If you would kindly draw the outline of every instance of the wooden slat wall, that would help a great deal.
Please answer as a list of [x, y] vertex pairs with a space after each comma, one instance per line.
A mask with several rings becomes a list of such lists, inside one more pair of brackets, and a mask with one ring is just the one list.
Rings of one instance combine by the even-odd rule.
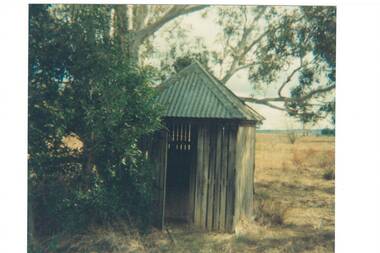
[[[191, 164], [190, 168], [189, 185], [189, 221], [190, 223], [194, 223], [194, 219], [195, 211], [194, 213], [195, 201], [195, 193], [196, 177], [197, 159], [196, 152], [191, 152]], [[192, 137], [194, 138], [191, 138], [191, 147], [196, 147], [197, 142], [197, 138]], [[196, 128], [193, 128], [192, 133], [190, 130], [190, 134], [193, 133], [193, 135], [197, 136]]]
[[226, 213], [226, 231], [231, 232], [234, 230], [234, 225], [233, 220], [235, 208], [235, 182], [236, 184], [235, 175], [236, 165], [235, 161], [236, 153], [236, 137], [237, 131], [236, 126], [228, 126], [226, 133], [226, 137], [228, 141], [227, 176], [227, 180]]
[[254, 149], [255, 129], [254, 125], [241, 125], [238, 129], [236, 141], [236, 166], [235, 183], [236, 187], [235, 192], [235, 199], [234, 226], [243, 218], [247, 218], [251, 217], [252, 213], [253, 203], [253, 182], [254, 160]]
[[206, 128], [203, 128], [204, 135], [203, 136], [203, 153], [202, 176], [202, 186], [201, 213], [201, 226], [202, 228], [206, 228], [207, 218], [207, 212], [208, 182], [209, 166], [209, 162], [210, 156], [209, 152], [211, 148], [210, 145], [210, 130], [208, 127], [204, 127]]
[[156, 210], [153, 223], [158, 227], [162, 229], [164, 228], [165, 205], [166, 185], [166, 179], [167, 157], [167, 151], [168, 135], [166, 131], [162, 130], [157, 133], [153, 139], [152, 145], [150, 151], [150, 158], [153, 162], [157, 174], [156, 189], [157, 189], [155, 198]]
[[[197, 157], [195, 181], [194, 216], [194, 224], [201, 228], [204, 228], [208, 230], [232, 232], [234, 230], [235, 200], [235, 191], [239, 190], [242, 195], [241, 189], [246, 186], [236, 187], [237, 184], [249, 185], [249, 182], [241, 182], [241, 179], [237, 180], [235, 177], [236, 173], [236, 166], [243, 166], [237, 163], [237, 152], [242, 152], [241, 148], [237, 150], [237, 133], [238, 129], [236, 125], [226, 124], [216, 124], [212, 126], [208, 125], [199, 125], [197, 139]], [[240, 197], [238, 202], [242, 205], [241, 201], [242, 197]], [[246, 138], [251, 138], [254, 136], [250, 135]], [[246, 200], [250, 196], [245, 196]], [[239, 213], [241, 208], [238, 208]]]
[[[253, 189], [255, 125], [244, 124], [239, 126], [230, 123], [220, 124], [195, 124], [191, 126], [197, 131], [191, 131], [195, 138], [191, 138], [191, 147], [195, 148], [193, 155], [192, 164], [189, 176], [189, 221], [194, 223], [198, 227], [212, 231], [218, 231], [233, 232], [236, 225], [242, 217], [249, 217], [252, 213]], [[161, 160], [160, 163], [165, 165], [166, 161]], [[165, 198], [165, 195], [159, 198]]]
[[200, 227], [204, 227], [204, 222], [202, 222], [202, 206], [203, 208], [202, 201], [203, 199], [202, 194], [206, 194], [203, 191], [203, 183], [205, 179], [204, 180], [203, 173], [203, 153], [204, 144], [203, 146], [205, 132], [203, 127], [199, 125], [198, 129], [197, 140], [197, 151], [196, 168], [195, 189], [194, 215], [194, 224]]
[[220, 212], [220, 190], [221, 183], [220, 185], [221, 164], [221, 159], [222, 151], [221, 153], [222, 137], [222, 128], [221, 126], [217, 126], [216, 131], [216, 145], [215, 149], [216, 151], [215, 162], [214, 185], [214, 204], [213, 225], [212, 229], [217, 231], [219, 230]]
[[221, 162], [220, 183], [220, 212], [219, 227], [219, 231], [225, 231], [226, 229], [225, 224], [226, 226], [226, 209], [227, 187], [227, 177], [228, 155], [228, 136], [226, 136], [226, 129], [227, 128], [223, 127], [222, 131], [221, 156]]
[[208, 189], [208, 194], [207, 215], [207, 223], [206, 225], [207, 229], [211, 231], [213, 226], [213, 213], [214, 205], [213, 201], [214, 197], [214, 189], [215, 181], [214, 183], [215, 171], [215, 166], [216, 158], [215, 160], [216, 153], [216, 149], [212, 147], [216, 147], [216, 126], [215, 128], [214, 126], [210, 128], [210, 154], [209, 167], [208, 184], [209, 188]]

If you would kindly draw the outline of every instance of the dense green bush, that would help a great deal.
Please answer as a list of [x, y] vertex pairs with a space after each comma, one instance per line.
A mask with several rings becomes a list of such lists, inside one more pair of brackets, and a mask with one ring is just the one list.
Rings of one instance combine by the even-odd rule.
[[[138, 69], [128, 63], [128, 55], [124, 54], [116, 39], [111, 36], [109, 23], [111, 12], [109, 6], [85, 5], [55, 6], [42, 5], [30, 5], [29, 32], [29, 81], [28, 136], [29, 232], [40, 234], [52, 234], [64, 230], [83, 229], [92, 224], [110, 223], [121, 218], [140, 224], [149, 222], [154, 174], [138, 144], [141, 137], [152, 133], [160, 127], [159, 107], [155, 103], [155, 91], [150, 85], [150, 73], [144, 70]], [[73, 149], [64, 144], [64, 137], [73, 135], [83, 143], [82, 149]]]

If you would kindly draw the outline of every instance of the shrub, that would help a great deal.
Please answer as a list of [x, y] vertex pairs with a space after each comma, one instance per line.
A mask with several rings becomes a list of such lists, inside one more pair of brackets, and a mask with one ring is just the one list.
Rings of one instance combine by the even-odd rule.
[[[54, 234], [64, 230], [75, 230], [84, 229], [90, 225], [108, 223], [118, 218], [128, 219], [132, 217], [138, 224], [149, 223], [154, 175], [153, 170], [143, 155], [139, 145], [139, 139], [155, 131], [160, 125], [160, 110], [155, 101], [155, 91], [151, 86], [150, 78], [151, 73], [130, 65], [126, 56], [119, 47], [109, 36], [110, 7], [90, 5], [76, 6], [66, 5], [51, 9], [48, 5], [30, 5], [29, 40], [29, 63], [28, 154], [29, 218], [39, 234]], [[73, 150], [62, 142], [68, 136], [76, 136], [82, 144], [82, 148]]]
[[287, 132], [286, 134], [288, 139], [291, 144], [294, 144], [296, 141], [298, 137], [296, 133], [293, 131], [287, 131]]
[[335, 167], [335, 154], [334, 150], [331, 150], [324, 152], [318, 161], [318, 164], [320, 168], [323, 168], [330, 169]]
[[335, 170], [333, 169], [329, 169], [323, 173], [323, 178], [326, 180], [334, 180], [335, 178]]
[[255, 196], [254, 203], [254, 207], [255, 221], [256, 221], [261, 224], [266, 225], [276, 226], [284, 224], [285, 215], [288, 210], [288, 207], [279, 202], [274, 201], [270, 199], [264, 195], [260, 195], [256, 194]]
[[325, 128], [321, 130], [321, 135], [330, 136], [335, 136], [335, 129], [333, 129]]

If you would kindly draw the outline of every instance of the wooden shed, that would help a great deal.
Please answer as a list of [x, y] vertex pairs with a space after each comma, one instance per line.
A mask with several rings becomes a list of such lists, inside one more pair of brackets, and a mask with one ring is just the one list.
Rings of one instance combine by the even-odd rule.
[[159, 176], [157, 182], [157, 224], [163, 227], [168, 220], [173, 220], [186, 222], [207, 230], [233, 232], [240, 218], [252, 215], [253, 189], [253, 176], [255, 164], [255, 133], [256, 125], [261, 123], [264, 118], [248, 106], [202, 67], [199, 62], [195, 62], [170, 78], [160, 85], [159, 103], [164, 106], [165, 110], [163, 121], [166, 128], [155, 135], [149, 152]]

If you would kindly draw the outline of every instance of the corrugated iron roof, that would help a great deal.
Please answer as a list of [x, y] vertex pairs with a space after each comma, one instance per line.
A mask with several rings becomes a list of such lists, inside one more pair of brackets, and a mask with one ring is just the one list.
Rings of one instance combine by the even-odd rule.
[[261, 121], [265, 118], [259, 114], [247, 105], [233, 93], [226, 86], [222, 84], [202, 67], [199, 62], [195, 62], [182, 70], [162, 83], [159, 87], [160, 91], [158, 102], [164, 106], [165, 110], [164, 117], [195, 118], [235, 119]]

